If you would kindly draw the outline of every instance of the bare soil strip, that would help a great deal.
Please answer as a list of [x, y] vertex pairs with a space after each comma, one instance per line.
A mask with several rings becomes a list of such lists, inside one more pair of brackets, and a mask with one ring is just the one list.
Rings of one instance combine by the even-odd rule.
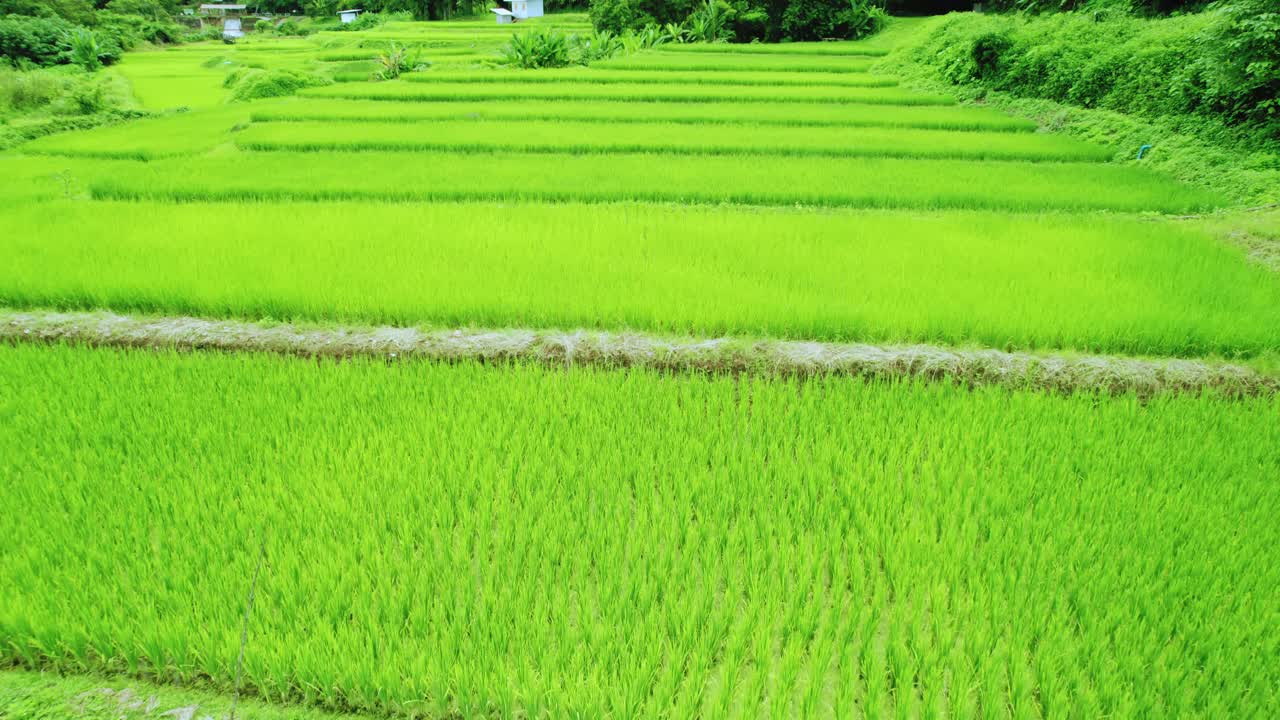
[[887, 346], [733, 338], [675, 338], [635, 332], [617, 332], [516, 329], [434, 329], [295, 324], [194, 318], [124, 315], [108, 312], [68, 312], [4, 309], [0, 311], [0, 340], [15, 342], [67, 342], [106, 347], [266, 352], [312, 357], [376, 357], [391, 360], [421, 359], [442, 361], [533, 362], [571, 366], [636, 367], [670, 371], [789, 376], [836, 375], [952, 381], [971, 386], [1043, 389], [1062, 393], [1089, 392], [1150, 396], [1167, 393], [1195, 393], [1212, 390], [1233, 398], [1280, 393], [1280, 377], [1253, 368], [1213, 361], [1033, 353], [923, 345]]

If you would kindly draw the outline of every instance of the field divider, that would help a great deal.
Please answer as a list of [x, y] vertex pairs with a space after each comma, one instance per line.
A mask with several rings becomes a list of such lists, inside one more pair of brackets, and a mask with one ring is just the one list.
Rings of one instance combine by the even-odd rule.
[[270, 353], [325, 358], [377, 357], [389, 360], [527, 362], [557, 366], [632, 367], [671, 372], [703, 372], [793, 377], [825, 375], [952, 382], [971, 387], [994, 386], [1010, 389], [1034, 389], [1065, 394], [1085, 392], [1148, 398], [1156, 395], [1213, 392], [1229, 398], [1280, 394], [1280, 377], [1245, 366], [1217, 361], [1101, 355], [1007, 352], [988, 348], [791, 341], [729, 337], [677, 337], [638, 332], [543, 329], [429, 328], [259, 322], [182, 316], [126, 315], [105, 311], [81, 312], [0, 309], [0, 341], [15, 343], [71, 343], [110, 348]]

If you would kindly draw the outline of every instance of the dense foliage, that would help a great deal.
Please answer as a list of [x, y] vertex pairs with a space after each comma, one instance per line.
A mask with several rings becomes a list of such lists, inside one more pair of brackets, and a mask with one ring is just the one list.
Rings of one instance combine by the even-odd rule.
[[593, 23], [601, 31], [620, 32], [654, 26], [674, 29], [672, 35], [678, 37], [682, 31], [692, 40], [709, 42], [726, 41], [748, 42], [755, 40], [773, 41], [786, 40], [800, 41], [839, 38], [860, 38], [878, 31], [887, 16], [877, 0], [592, 0], [590, 10]]
[[1104, 17], [1075, 13], [1036, 17], [980, 15], [956, 15], [942, 21], [915, 54], [918, 59], [936, 67], [947, 80], [956, 83], [975, 83], [987, 88], [1145, 116], [1198, 115], [1259, 129], [1264, 137], [1280, 138], [1280, 12], [1275, 12], [1273, 0], [1237, 0], [1218, 4], [1203, 13], [1162, 19], [1147, 19], [1118, 15]]

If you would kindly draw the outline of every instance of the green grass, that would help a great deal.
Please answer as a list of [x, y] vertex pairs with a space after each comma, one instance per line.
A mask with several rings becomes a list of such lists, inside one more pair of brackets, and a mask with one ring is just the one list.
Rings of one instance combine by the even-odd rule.
[[925, 94], [898, 88], [729, 86], [721, 87], [691, 84], [554, 82], [549, 83], [493, 82], [470, 84], [448, 83], [431, 83], [432, 74], [410, 75], [403, 80], [358, 87], [352, 86], [310, 88], [299, 93], [305, 96], [334, 98], [413, 101], [494, 100], [540, 99], [547, 100], [607, 100], [641, 102], [740, 102], [853, 103], [887, 105], [953, 105], [955, 100], [946, 96]]
[[667, 71], [605, 70], [590, 68], [567, 68], [563, 69], [523, 70], [494, 70], [483, 72], [429, 72], [405, 76], [406, 81], [428, 83], [564, 83], [693, 85], [795, 87], [813, 88], [834, 87], [883, 88], [896, 86], [899, 82], [893, 78], [862, 73], [774, 72], [727, 72], [707, 73], [695, 71]]
[[[66, 202], [0, 210], [0, 221], [9, 231], [0, 242], [0, 305], [85, 309], [99, 307], [160, 313], [448, 326], [636, 329], [671, 333], [760, 335], [805, 339], [932, 343], [1143, 354], [1256, 356], [1280, 350], [1280, 285], [1266, 270], [1242, 263], [1241, 251], [1175, 225], [1123, 218], [1060, 216], [1013, 217], [994, 213], [822, 213], [584, 205], [188, 204]], [[85, 227], [112, 228], [108, 242]]]
[[1226, 199], [1137, 168], [1093, 163], [1044, 163], [866, 158], [825, 158], [818, 173], [811, 157], [695, 156], [640, 154], [597, 156], [539, 153], [240, 153], [204, 158], [176, 158], [145, 164], [113, 165], [78, 175], [98, 199], [239, 200], [307, 200], [370, 199], [403, 200], [487, 199], [566, 201], [648, 200], [661, 202], [945, 209], [989, 209], [1030, 211], [1051, 209], [1185, 212], [1221, 206]]
[[279, 103], [254, 105], [250, 110], [253, 121], [280, 121], [413, 122], [466, 119], [501, 120], [552, 120], [612, 123], [768, 124], [801, 127], [906, 127], [956, 130], [1035, 131], [1035, 122], [984, 109], [935, 106], [908, 107], [775, 103], [645, 103], [598, 101], [561, 102], [532, 100], [501, 102], [444, 102], [432, 103], [294, 98]]
[[626, 55], [591, 63], [592, 68], [616, 70], [654, 71], [751, 72], [771, 71], [776, 72], [860, 73], [869, 70], [878, 60], [873, 58], [843, 57], [839, 58], [766, 55], [740, 55], [729, 56], [694, 53], [658, 52], [650, 51]]
[[803, 383], [645, 373], [412, 363], [304, 361], [265, 356], [117, 352], [24, 346], [0, 348], [0, 506], [0, 537], [11, 539], [0, 559], [0, 656], [4, 662], [78, 672], [108, 670], [229, 689], [234, 677], [245, 597], [262, 556], [242, 679], [253, 695], [337, 708], [461, 717], [917, 717], [1265, 717], [1279, 706], [1280, 484], [1280, 400], [1110, 399], [825, 378]]
[[790, 156], [947, 158], [1047, 161], [1104, 161], [1112, 158], [1113, 150], [1069, 138], [1043, 134], [999, 132], [970, 132], [891, 128], [857, 128], [696, 125], [661, 123], [627, 125], [623, 134], [612, 125], [595, 122], [513, 120], [442, 120], [435, 122], [406, 123], [292, 122], [253, 125], [236, 135], [236, 144], [243, 149], [275, 151], [318, 151], [413, 150], [556, 152], [648, 152], [678, 154], [733, 155], [760, 154]]

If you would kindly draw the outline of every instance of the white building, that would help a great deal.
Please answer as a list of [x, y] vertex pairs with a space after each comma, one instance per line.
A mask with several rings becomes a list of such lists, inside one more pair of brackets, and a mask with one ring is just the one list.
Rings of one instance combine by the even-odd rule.
[[539, 17], [543, 16], [543, 0], [509, 0], [511, 6], [511, 10], [514, 16], [519, 19], [526, 19], [532, 17]]
[[203, 4], [198, 7], [202, 18], [201, 25], [206, 28], [206, 23], [212, 24], [216, 23], [221, 25], [222, 35], [227, 38], [238, 38], [244, 35], [242, 27], [242, 18], [247, 6], [243, 4]]
[[362, 13], [362, 9], [350, 9], [346, 10], [342, 10], [338, 11], [341, 23], [344, 24], [352, 22]]

